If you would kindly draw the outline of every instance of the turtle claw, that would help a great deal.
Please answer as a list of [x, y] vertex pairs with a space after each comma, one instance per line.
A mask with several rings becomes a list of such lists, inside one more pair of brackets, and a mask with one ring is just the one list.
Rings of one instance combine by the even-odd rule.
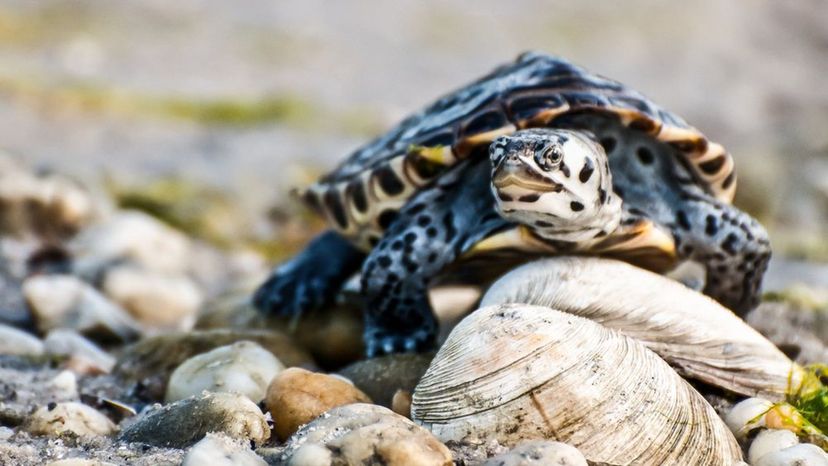
[[314, 239], [303, 252], [288, 262], [276, 268], [272, 275], [254, 292], [253, 305], [262, 312], [270, 315], [292, 317], [323, 308], [332, 302], [346, 279], [357, 270], [364, 255], [354, 248], [344, 239], [332, 232], [327, 232]]
[[319, 309], [329, 302], [338, 290], [339, 284], [333, 285], [333, 280], [326, 280], [327, 277], [318, 277], [318, 270], [308, 270], [303, 267], [292, 267], [293, 264], [289, 263], [277, 269], [256, 291], [253, 297], [253, 305], [262, 312], [270, 315], [291, 317]]
[[433, 332], [422, 330], [418, 330], [412, 333], [408, 334], [393, 333], [377, 329], [366, 332], [365, 338], [366, 350], [366, 357], [369, 358], [392, 354], [421, 352], [430, 349], [435, 345]]

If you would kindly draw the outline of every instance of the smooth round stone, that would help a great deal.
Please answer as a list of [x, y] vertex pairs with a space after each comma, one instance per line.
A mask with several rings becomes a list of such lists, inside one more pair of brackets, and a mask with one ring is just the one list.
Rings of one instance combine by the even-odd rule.
[[761, 427], [765, 425], [764, 416], [774, 405], [771, 401], [760, 398], [748, 398], [733, 406], [724, 417], [724, 421], [733, 434], [738, 438], [744, 437], [747, 433], [755, 428]]
[[124, 349], [114, 369], [114, 374], [128, 383], [136, 383], [141, 385], [143, 395], [154, 400], [159, 400], [164, 398], [168, 381], [172, 372], [182, 363], [191, 357], [226, 345], [245, 340], [256, 342], [273, 355], [286, 366], [301, 366], [312, 367], [313, 363], [309, 355], [296, 345], [291, 337], [277, 331], [252, 329], [218, 329], [213, 330], [169, 333], [146, 338]]
[[6, 154], [0, 154], [0, 204], [4, 205], [0, 212], [0, 233], [8, 233], [19, 235], [30, 233], [37, 235], [66, 237], [76, 232], [96, 217], [98, 209], [88, 191], [71, 179], [58, 175], [37, 173]]
[[82, 458], [68, 458], [64, 459], [55, 461], [49, 463], [45, 466], [117, 466], [113, 463], [107, 462], [103, 462], [99, 460], [88, 459]]
[[340, 368], [361, 358], [364, 351], [362, 338], [363, 330], [363, 316], [361, 308], [351, 305], [336, 305], [302, 315], [301, 319], [264, 315], [252, 306], [250, 298], [252, 291], [229, 293], [208, 303], [199, 317], [196, 327], [201, 329], [222, 328], [254, 328], [269, 329], [289, 333], [300, 346], [311, 354], [320, 367], [332, 370]]
[[63, 370], [51, 380], [47, 384], [50, 390], [56, 398], [68, 400], [77, 399], [79, 395], [78, 392], [77, 378], [71, 370]]
[[768, 453], [758, 459], [752, 466], [828, 466], [828, 454], [816, 445], [804, 443], [793, 446], [777, 451]]
[[201, 395], [174, 402], [163, 406], [159, 405], [139, 415], [121, 430], [119, 440], [127, 442], [139, 442], [161, 447], [186, 448], [201, 440], [210, 432], [221, 433], [229, 437], [262, 444], [270, 437], [270, 429], [264, 415], [255, 403], [245, 396], [232, 393], [210, 393], [206, 392]]
[[59, 436], [66, 434], [72, 434], [81, 437], [106, 436], [112, 433], [115, 429], [114, 423], [101, 413], [94, 409], [84, 404], [76, 402], [64, 402], [62, 403], [51, 403], [36, 410], [28, 419], [26, 425], [26, 430], [34, 435]]
[[115, 358], [107, 353], [102, 349], [75, 331], [70, 329], [57, 329], [50, 331], [44, 340], [45, 351], [50, 354], [64, 356], [78, 360], [84, 361], [88, 364], [94, 366], [100, 373], [109, 373], [115, 365]]
[[313, 420], [323, 413], [333, 408], [353, 403], [371, 403], [370, 398], [352, 384], [339, 377], [312, 372], [298, 368], [290, 368], [283, 371], [273, 379], [267, 390], [266, 405], [273, 418], [274, 424], [274, 430], [280, 440], [284, 440], [297, 431], [299, 427]]
[[409, 390], [398, 389], [395, 393], [392, 399], [391, 406], [392, 411], [403, 416], [410, 419], [411, 415], [412, 394]]
[[39, 331], [44, 333], [57, 328], [70, 328], [91, 336], [99, 336], [103, 338], [115, 338], [124, 341], [132, 340], [142, 333], [142, 327], [127, 312], [104, 296], [91, 286], [74, 276], [55, 274], [53, 275], [37, 275], [30, 277], [23, 282], [22, 289]]
[[41, 355], [44, 351], [44, 346], [42, 341], [29, 333], [10, 326], [0, 324], [0, 354], [7, 355], [18, 355], [22, 356], [27, 355]]
[[434, 353], [426, 353], [424, 354], [395, 354], [359, 361], [352, 364], [340, 370], [339, 373], [349, 379], [361, 390], [370, 396], [376, 403], [386, 407], [392, 407], [393, 396], [399, 390], [412, 392], [433, 359]]
[[235, 392], [246, 396], [256, 403], [264, 399], [269, 383], [284, 367], [276, 357], [256, 343], [248, 341], [243, 341], [220, 347], [186, 360], [173, 372], [168, 383], [165, 399], [168, 402], [175, 401], [199, 394], [204, 390], [212, 392]]
[[487, 460], [482, 466], [542, 466], [549, 465], [572, 466], [587, 466], [587, 461], [578, 449], [565, 443], [552, 441], [531, 441], [519, 445], [507, 452]]
[[778, 451], [798, 444], [799, 440], [796, 434], [789, 430], [767, 429], [760, 432], [751, 443], [748, 452], [748, 459], [750, 463], [755, 463], [763, 456], [769, 453]]
[[101, 288], [104, 294], [127, 310], [131, 316], [146, 326], [155, 329], [178, 330], [189, 330], [195, 323], [196, 315], [203, 301], [203, 293], [192, 279], [180, 273], [164, 273], [131, 265], [118, 265], [106, 271]]
[[188, 270], [191, 251], [191, 240], [181, 232], [172, 228], [155, 218], [140, 211], [123, 210], [104, 221], [83, 230], [68, 245], [74, 259], [74, 271], [85, 277], [101, 276], [106, 268], [117, 262], [131, 262], [155, 271], [171, 273], [183, 273]]
[[247, 443], [216, 434], [207, 434], [204, 439], [195, 444], [187, 453], [181, 466], [267, 466], [267, 462], [252, 451]]
[[380, 464], [388, 466], [449, 466], [453, 464], [451, 452], [426, 429], [395, 413], [386, 408], [376, 405], [358, 403], [334, 408], [303, 427], [289, 439], [281, 458], [291, 466], [314, 466], [324, 464]]
[[66, 459], [58, 460], [46, 464], [46, 466], [118, 466], [113, 463], [107, 462], [103, 462], [99, 460], [88, 459], [80, 458], [68, 458]]

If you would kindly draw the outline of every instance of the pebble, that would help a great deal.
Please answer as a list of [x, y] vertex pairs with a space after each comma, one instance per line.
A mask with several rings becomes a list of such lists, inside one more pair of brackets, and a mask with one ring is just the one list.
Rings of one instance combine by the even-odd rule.
[[55, 274], [56, 275], [38, 275], [30, 277], [24, 281], [22, 287], [23, 293], [35, 319], [38, 329], [42, 334], [57, 328], [71, 328], [88, 335], [107, 339], [116, 338], [125, 341], [133, 340], [142, 333], [141, 327], [128, 313], [105, 297], [92, 287], [75, 276]]
[[191, 240], [179, 231], [172, 228], [155, 218], [140, 211], [124, 210], [113, 215], [104, 221], [85, 229], [72, 240], [68, 246], [75, 260], [73, 270], [82, 276], [89, 278], [99, 277], [114, 263], [133, 263], [153, 271], [172, 273], [185, 273], [188, 269], [191, 250]]
[[235, 392], [246, 396], [257, 403], [264, 399], [270, 382], [284, 367], [275, 356], [256, 343], [248, 341], [241, 341], [206, 352], [186, 360], [173, 372], [169, 380], [165, 398], [166, 402], [177, 401], [200, 393], [204, 390], [214, 392]]
[[772, 429], [765, 429], [760, 432], [751, 443], [748, 452], [748, 459], [751, 464], [755, 463], [763, 456], [769, 453], [781, 450], [798, 444], [799, 440], [796, 434], [788, 430]]
[[232, 393], [212, 393], [206, 392], [198, 396], [189, 398], [165, 405], [158, 405], [142, 413], [122, 428], [119, 440], [127, 442], [139, 442], [160, 447], [183, 448], [188, 447], [203, 439], [208, 432], [222, 433], [232, 438], [263, 444], [270, 436], [270, 429], [264, 415], [255, 403], [245, 396]]
[[587, 461], [578, 449], [566, 443], [543, 440], [539, 441], [532, 441], [520, 444], [508, 452], [489, 459], [482, 466], [542, 466], [549, 465], [572, 466], [587, 466]]
[[298, 347], [290, 337], [280, 332], [268, 330], [246, 329], [218, 329], [186, 332], [178, 332], [148, 337], [124, 349], [115, 366], [114, 374], [129, 383], [141, 384], [143, 396], [153, 400], [160, 400], [164, 398], [168, 381], [173, 371], [186, 360], [196, 355], [243, 340], [253, 341], [272, 354], [286, 366], [301, 366], [312, 367], [313, 363], [309, 355]]
[[828, 466], [828, 454], [816, 445], [810, 444], [799, 444], [781, 450], [768, 453], [760, 457], [752, 466]]
[[182, 274], [161, 273], [132, 265], [119, 265], [108, 269], [104, 275], [101, 288], [104, 294], [127, 310], [131, 316], [149, 328], [168, 330], [189, 330], [195, 323], [196, 315], [204, 300], [202, 292], [193, 280]]
[[264, 328], [289, 333], [299, 345], [311, 354], [320, 367], [332, 370], [339, 368], [358, 360], [363, 356], [363, 316], [360, 307], [347, 304], [332, 306], [323, 310], [302, 315], [298, 322], [291, 318], [282, 318], [261, 314], [250, 303], [251, 291], [240, 293], [228, 293], [205, 306], [205, 310], [197, 322], [196, 327], [205, 329], [218, 328]]
[[219, 435], [208, 433], [205, 437], [193, 446], [185, 456], [182, 466], [267, 466], [267, 462], [252, 451], [247, 443]]
[[450, 450], [425, 429], [383, 407], [376, 405], [358, 403], [335, 408], [304, 426], [288, 440], [281, 459], [291, 466], [312, 466], [334, 464], [381, 464], [387, 466], [449, 466], [453, 464]]
[[393, 396], [391, 404], [392, 411], [405, 417], [411, 419], [411, 414], [412, 394], [409, 390], [398, 389]]
[[424, 354], [398, 354], [369, 359], [356, 362], [339, 371], [378, 404], [391, 408], [394, 395], [398, 390], [405, 390], [411, 392], [427, 369], [434, 356], [433, 352]]
[[78, 391], [77, 378], [71, 370], [64, 370], [48, 382], [47, 386], [56, 399], [65, 400], [72, 400], [77, 399], [79, 395]]
[[[27, 247], [18, 247], [16, 241], [7, 237], [0, 236], [0, 324], [6, 324], [18, 328], [23, 327], [28, 328], [33, 326], [31, 313], [27, 307], [21, 288], [22, 276], [25, 270], [13, 270], [16, 269], [25, 269], [25, 261], [29, 256]], [[8, 258], [9, 254], [14, 255], [19, 254], [23, 255], [20, 261]], [[23, 262], [16, 267], [12, 262]]]
[[299, 427], [313, 420], [323, 413], [333, 408], [353, 403], [371, 403], [370, 398], [352, 384], [337, 377], [329, 375], [311, 372], [300, 368], [290, 368], [283, 371], [273, 379], [267, 389], [266, 405], [273, 418], [275, 433], [280, 440], [285, 440], [299, 429]]
[[751, 430], [764, 426], [765, 422], [764, 416], [774, 405], [772, 402], [761, 398], [748, 398], [733, 406], [724, 417], [724, 421], [733, 434], [738, 438], [742, 438], [748, 434]]
[[27, 355], [34, 356], [44, 354], [44, 346], [42, 341], [35, 336], [29, 333], [7, 325], [0, 324], [0, 354], [7, 355]]
[[115, 358], [86, 338], [75, 331], [70, 329], [56, 329], [49, 332], [44, 341], [44, 345], [47, 353], [55, 355], [67, 356], [73, 359], [72, 367], [76, 367], [81, 360], [87, 365], [96, 368], [96, 372], [107, 373], [111, 372], [115, 364]]
[[111, 434], [115, 429], [114, 423], [101, 413], [94, 409], [84, 404], [76, 402], [67, 402], [57, 403], [53, 402], [36, 410], [28, 419], [26, 425], [26, 430], [34, 435], [59, 436], [69, 433], [82, 437], [105, 436]]
[[25, 167], [7, 154], [0, 154], [0, 203], [3, 207], [0, 211], [0, 232], [18, 235], [30, 233], [46, 237], [66, 237], [76, 232], [96, 216], [96, 207], [88, 191], [69, 178], [53, 174], [39, 174]]
[[99, 460], [80, 458], [68, 458], [66, 459], [59, 460], [48, 463], [46, 466], [117, 466], [113, 463], [105, 462]]

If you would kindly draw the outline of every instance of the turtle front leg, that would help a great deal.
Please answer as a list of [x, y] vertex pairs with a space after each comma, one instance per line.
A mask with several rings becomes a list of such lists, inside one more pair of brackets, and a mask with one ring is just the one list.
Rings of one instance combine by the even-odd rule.
[[460, 255], [485, 236], [509, 224], [494, 209], [494, 200], [489, 190], [489, 168], [484, 162], [466, 170], [460, 166], [434, 186], [423, 190], [409, 201], [365, 261], [362, 271], [362, 286], [366, 308], [366, 324], [364, 337], [367, 357], [391, 353], [420, 351], [428, 349], [434, 345], [438, 326], [427, 295], [431, 280]]
[[679, 256], [702, 264], [706, 268], [705, 293], [740, 315], [744, 315], [759, 303], [762, 279], [771, 255], [770, 244], [766, 230], [755, 219], [733, 206], [703, 195], [689, 195], [685, 206], [677, 210], [673, 231]]
[[305, 250], [289, 261], [277, 267], [270, 276], [254, 293], [253, 302], [255, 307], [264, 313], [285, 316], [293, 316], [319, 309], [331, 303], [347, 279], [357, 272], [365, 254], [357, 249], [344, 238], [332, 231], [327, 231], [312, 240]]

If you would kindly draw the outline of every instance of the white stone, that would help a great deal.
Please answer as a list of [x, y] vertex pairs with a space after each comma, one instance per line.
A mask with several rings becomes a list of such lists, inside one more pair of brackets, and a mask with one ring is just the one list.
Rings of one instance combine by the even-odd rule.
[[103, 333], [125, 340], [133, 339], [141, 333], [141, 326], [121, 308], [102, 295], [90, 285], [71, 275], [36, 275], [25, 280], [22, 285], [23, 294], [33, 314], [39, 330], [44, 333], [56, 328], [72, 328], [85, 333]]
[[266, 466], [267, 462], [249, 448], [249, 442], [232, 439], [222, 435], [212, 434], [207, 434], [204, 439], [195, 444], [188, 452], [183, 461], [182, 466]]
[[151, 270], [172, 273], [182, 273], [188, 269], [191, 250], [190, 240], [183, 234], [149, 215], [139, 211], [126, 210], [117, 213], [104, 222], [84, 230], [70, 242], [69, 248], [75, 258], [75, 267], [77, 272], [86, 277], [98, 276], [106, 268], [114, 262], [133, 262]]
[[548, 465], [571, 466], [587, 466], [587, 462], [584, 456], [577, 448], [562, 442], [537, 440], [526, 442], [518, 445], [510, 451], [487, 460], [482, 466], [543, 466]]
[[44, 346], [41, 340], [34, 336], [26, 332], [4, 324], [0, 324], [0, 354], [9, 355], [41, 355], [44, 351]]
[[71, 433], [81, 437], [102, 436], [111, 434], [115, 428], [114, 423], [101, 413], [84, 404], [76, 402], [64, 402], [41, 407], [31, 415], [26, 425], [26, 430], [35, 435], [57, 436], [67, 433]]
[[750, 463], [755, 463], [763, 456], [769, 453], [778, 451], [798, 444], [799, 440], [795, 433], [789, 430], [775, 429], [767, 429], [760, 432], [751, 443], [748, 452], [748, 459]]
[[734, 405], [728, 413], [724, 417], [724, 421], [736, 437], [740, 438], [744, 436], [750, 431], [754, 429], [765, 425], [765, 421], [764, 414], [774, 406], [773, 402], [760, 398], [748, 398]]
[[123, 307], [136, 319], [146, 326], [157, 329], [176, 330], [190, 330], [193, 326], [198, 312], [203, 302], [203, 293], [193, 280], [184, 275], [158, 272], [132, 265], [120, 265], [107, 270], [103, 280], [102, 289], [105, 294]]
[[331, 451], [327, 448], [317, 443], [308, 443], [299, 448], [289, 459], [287, 466], [316, 466], [329, 465], [333, 463], [333, 456]]
[[789, 447], [775, 452], [771, 452], [759, 458], [752, 466], [828, 466], [828, 454], [816, 445], [806, 443]]
[[186, 360], [173, 372], [169, 380], [165, 400], [169, 402], [183, 399], [200, 393], [205, 390], [211, 392], [235, 392], [246, 396], [256, 403], [264, 399], [268, 384], [284, 367], [276, 357], [256, 343], [248, 341], [241, 341], [230, 345], [219, 347]]
[[51, 390], [56, 398], [63, 400], [77, 399], [79, 395], [78, 393], [77, 378], [73, 372], [69, 370], [64, 370], [48, 382], [48, 386]]
[[44, 340], [44, 344], [47, 352], [51, 354], [78, 358], [87, 362], [100, 369], [101, 372], [108, 373], [112, 370], [116, 362], [115, 358], [81, 335], [70, 329], [57, 329], [50, 332]]

